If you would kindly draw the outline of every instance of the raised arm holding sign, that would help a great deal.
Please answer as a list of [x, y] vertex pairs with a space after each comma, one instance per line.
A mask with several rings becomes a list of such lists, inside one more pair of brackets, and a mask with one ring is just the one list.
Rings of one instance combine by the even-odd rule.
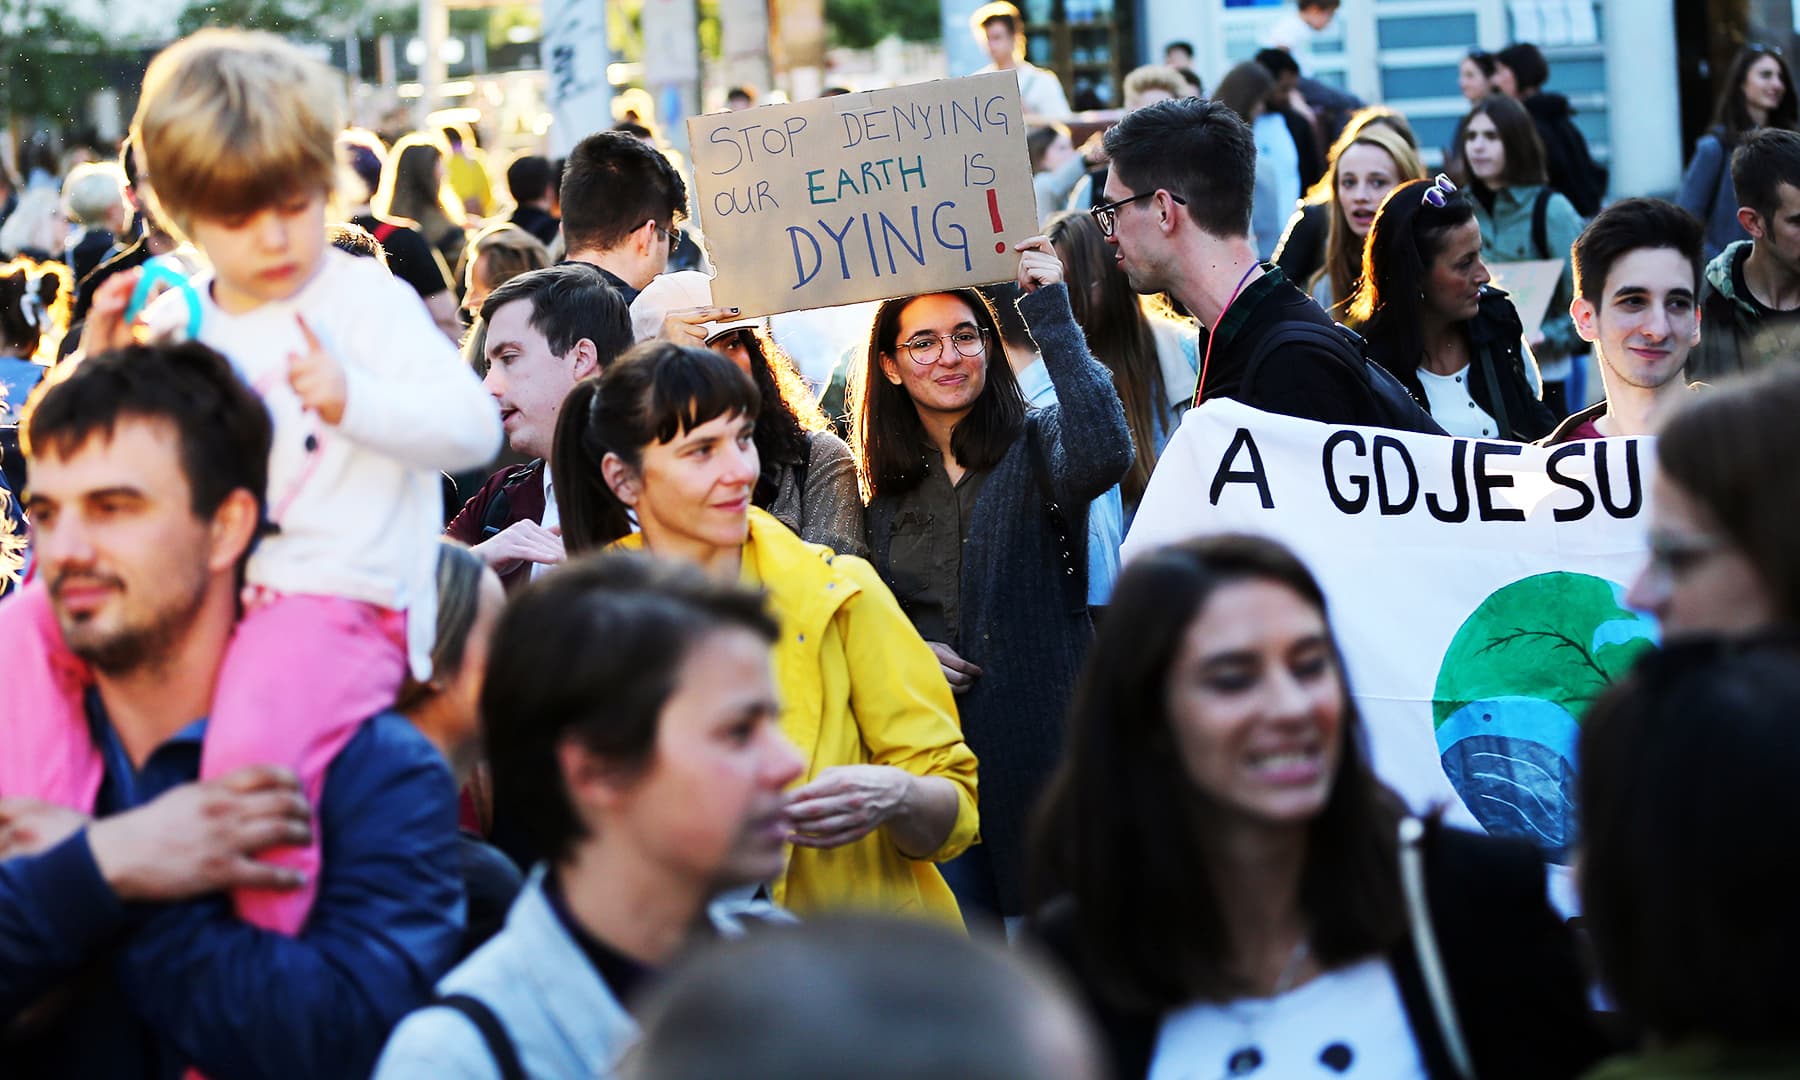
[[750, 317], [1014, 279], [1018, 260], [1012, 247], [1035, 233], [1037, 218], [1017, 82], [1004, 72], [689, 119], [700, 217], [716, 272], [715, 300]]

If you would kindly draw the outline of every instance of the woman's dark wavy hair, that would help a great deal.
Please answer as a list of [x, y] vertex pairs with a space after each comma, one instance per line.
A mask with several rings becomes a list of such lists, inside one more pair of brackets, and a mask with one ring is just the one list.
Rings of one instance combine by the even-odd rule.
[[[1039, 809], [1032, 842], [1031, 882], [1036, 905], [1073, 901], [1077, 942], [1104, 998], [1120, 1008], [1164, 1010], [1199, 999], [1227, 1000], [1248, 990], [1233, 968], [1233, 943], [1206, 874], [1217, 808], [1186, 773], [1170, 727], [1167, 688], [1182, 638], [1219, 588], [1246, 581], [1275, 583], [1291, 590], [1324, 615], [1325, 600], [1313, 576], [1289, 550], [1268, 539], [1230, 535], [1190, 541], [1145, 554], [1122, 574], [1072, 700], [1067, 751]], [[1329, 968], [1382, 952], [1404, 935], [1405, 915], [1399, 879], [1396, 832], [1402, 804], [1371, 772], [1361, 722], [1345, 683], [1343, 697], [1342, 751], [1328, 802], [1310, 827], [1299, 898], [1315, 956]]]
[[[865, 499], [898, 495], [915, 488], [922, 478], [927, 437], [909, 393], [903, 386], [890, 383], [882, 371], [881, 358], [884, 354], [910, 364], [898, 351], [901, 316], [908, 305], [928, 293], [884, 301], [875, 316], [864, 363], [851, 377], [847, 398], [851, 421], [850, 446], [856, 458]], [[952, 430], [951, 451], [964, 469], [983, 470], [996, 465], [1022, 429], [1027, 405], [1004, 353], [1002, 336], [994, 313], [980, 292], [967, 288], [942, 292], [968, 305], [977, 327], [985, 332], [987, 344], [985, 387], [968, 415]]]
[[1779, 67], [1784, 89], [1782, 99], [1771, 113], [1765, 126], [1793, 130], [1800, 128], [1800, 105], [1790, 68], [1781, 52], [1764, 45], [1753, 43], [1745, 46], [1736, 54], [1723, 81], [1714, 112], [1710, 132], [1718, 138], [1727, 154], [1741, 142], [1743, 137], [1756, 129], [1745, 102], [1743, 84], [1751, 67], [1765, 57], [1773, 59]]
[[759, 417], [762, 398], [752, 380], [733, 363], [713, 350], [650, 340], [629, 350], [601, 373], [578, 382], [565, 399], [557, 423], [551, 462], [556, 480], [554, 486], [565, 547], [571, 555], [600, 548], [631, 533], [628, 511], [604, 480], [601, 464], [608, 453], [614, 454], [634, 470], [641, 468], [643, 448], [671, 441], [684, 432], [723, 416]]
[[762, 328], [743, 328], [730, 332], [741, 337], [750, 362], [750, 373], [764, 405], [755, 425], [754, 440], [761, 465], [761, 474], [754, 504], [765, 508], [779, 490], [781, 475], [788, 467], [806, 464], [810, 459], [811, 435], [830, 426], [828, 420], [788, 354]]
[[1793, 972], [1800, 967], [1800, 936], [1793, 933], [1792, 884], [1800, 874], [1800, 851], [1791, 840], [1800, 823], [1800, 789], [1792, 780], [1800, 765], [1800, 743], [1792, 727], [1800, 706], [1800, 651], [1790, 633], [1762, 640], [1698, 639], [1650, 652], [1589, 711], [1582, 724], [1577, 790], [1584, 844], [1580, 880], [1584, 912], [1602, 979], [1631, 1023], [1663, 1043], [1708, 1040], [1741, 1047], [1791, 1043], [1800, 1025], [1800, 1000], [1792, 991]]
[[1384, 353], [1415, 369], [1424, 350], [1419, 326], [1422, 298], [1431, 267], [1442, 248], [1445, 233], [1475, 220], [1474, 206], [1463, 190], [1447, 197], [1441, 209], [1423, 199], [1431, 181], [1414, 180], [1399, 185], [1383, 200], [1364, 242], [1361, 278], [1348, 306], [1348, 322], [1370, 341], [1393, 341], [1394, 347]]

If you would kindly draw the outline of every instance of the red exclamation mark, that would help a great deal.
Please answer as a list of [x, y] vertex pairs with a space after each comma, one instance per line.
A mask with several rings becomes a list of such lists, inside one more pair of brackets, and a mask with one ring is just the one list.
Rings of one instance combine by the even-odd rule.
[[[999, 235], [1004, 230], [998, 204], [997, 191], [990, 187], [987, 191], [987, 199], [991, 222], [994, 232]], [[1004, 240], [995, 243], [995, 253], [1003, 253], [1007, 250]]]

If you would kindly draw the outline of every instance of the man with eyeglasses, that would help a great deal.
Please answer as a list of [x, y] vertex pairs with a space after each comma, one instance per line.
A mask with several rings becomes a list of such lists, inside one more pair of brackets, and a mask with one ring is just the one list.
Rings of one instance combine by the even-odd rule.
[[651, 280], [667, 269], [677, 225], [686, 214], [688, 193], [681, 175], [660, 151], [625, 131], [604, 131], [589, 136], [578, 143], [567, 159], [560, 192], [562, 227], [568, 261], [595, 265], [628, 305]]
[[1328, 315], [1289, 281], [1278, 265], [1259, 263], [1249, 234], [1257, 155], [1251, 129], [1221, 102], [1189, 98], [1159, 103], [1130, 113], [1104, 137], [1112, 167], [1104, 190], [1108, 201], [1092, 211], [1133, 288], [1140, 293], [1168, 292], [1202, 323], [1203, 361], [1193, 404], [1220, 397], [1232, 398], [1259, 409], [1334, 424], [1372, 424], [1381, 421], [1360, 363]]

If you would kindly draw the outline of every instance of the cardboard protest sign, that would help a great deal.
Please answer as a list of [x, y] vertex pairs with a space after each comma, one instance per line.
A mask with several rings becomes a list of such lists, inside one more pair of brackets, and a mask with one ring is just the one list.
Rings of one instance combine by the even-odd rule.
[[1546, 318], [1554, 314], [1549, 309], [1556, 288], [1562, 278], [1565, 267], [1563, 261], [1554, 259], [1506, 263], [1492, 263], [1488, 265], [1495, 287], [1507, 292], [1522, 322], [1524, 336], [1528, 339], [1537, 334]]
[[[1277, 538], [1304, 559], [1324, 589], [1378, 774], [1418, 810], [1445, 804], [1451, 822], [1533, 840], [1551, 862], [1566, 865], [1575, 840], [1572, 807], [1579, 725], [1589, 705], [1659, 635], [1654, 619], [1628, 609], [1623, 594], [1645, 559], [1647, 483], [1654, 452], [1651, 439], [1584, 440], [1546, 449], [1515, 443], [1331, 426], [1265, 413], [1223, 398], [1191, 411], [1161, 456], [1123, 549], [1126, 562], [1161, 544], [1206, 534], [1243, 531]], [[1559, 904], [1574, 909], [1566, 872], [1554, 877]]]
[[1013, 279], [1018, 262], [1011, 245], [1037, 232], [1037, 217], [1016, 77], [1009, 71], [693, 118], [688, 121], [701, 224], [716, 271], [713, 300], [752, 317]]

